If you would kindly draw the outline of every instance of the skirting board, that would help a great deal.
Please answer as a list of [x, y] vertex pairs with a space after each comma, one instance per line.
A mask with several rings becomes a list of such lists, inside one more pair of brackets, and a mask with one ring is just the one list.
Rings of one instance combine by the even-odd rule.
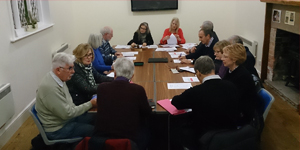
[[[32, 106], [35, 103], [36, 99], [33, 99], [15, 118], [14, 117], [12, 121], [10, 121], [8, 125], [5, 125], [4, 131], [0, 131], [1, 135], [0, 136], [0, 149], [7, 143], [14, 134], [22, 125], [28, 118], [30, 116], [29, 111], [29, 110]], [[2, 132], [4, 133], [1, 133]]]

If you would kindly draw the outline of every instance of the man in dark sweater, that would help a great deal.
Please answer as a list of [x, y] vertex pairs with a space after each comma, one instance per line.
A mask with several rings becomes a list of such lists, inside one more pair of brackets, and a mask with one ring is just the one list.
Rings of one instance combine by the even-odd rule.
[[146, 131], [141, 127], [145, 122], [146, 118], [150, 115], [152, 111], [147, 99], [146, 93], [143, 87], [139, 85], [130, 82], [133, 76], [134, 70], [134, 65], [132, 61], [125, 58], [118, 58], [114, 64], [115, 75], [115, 79], [113, 82], [100, 84], [97, 90], [97, 109], [97, 119], [95, 127], [95, 131], [97, 135], [104, 137], [111, 138], [127, 138], [133, 140], [138, 146], [140, 150], [145, 149], [146, 145], [143, 143], [147, 142], [147, 135], [142, 131]]
[[197, 143], [197, 139], [201, 137], [205, 133], [210, 130], [219, 129], [232, 129], [236, 128], [237, 124], [237, 120], [239, 115], [238, 106], [237, 88], [231, 83], [227, 81], [222, 80], [218, 75], [215, 75], [214, 64], [213, 60], [207, 56], [202, 56], [196, 60], [194, 68], [196, 72], [197, 77], [201, 83], [201, 84], [189, 89], [185, 91], [180, 95], [174, 96], [172, 100], [172, 104], [178, 109], [184, 109], [191, 108], [192, 110], [191, 117], [188, 124], [172, 133], [172, 142], [179, 143], [186, 147], [190, 149], [199, 149], [199, 145]]
[[193, 59], [195, 60], [201, 56], [207, 55], [213, 59], [214, 61], [215, 55], [214, 57], [214, 52], [213, 48], [216, 42], [218, 42], [218, 39], [216, 39], [212, 36], [213, 34], [214, 33], [210, 30], [202, 29], [199, 32], [199, 41], [201, 41], [201, 43], [197, 48], [195, 52], [196, 53], [192, 53], [185, 56], [181, 56], [179, 59], [181, 60], [181, 63], [192, 63], [189, 59]]

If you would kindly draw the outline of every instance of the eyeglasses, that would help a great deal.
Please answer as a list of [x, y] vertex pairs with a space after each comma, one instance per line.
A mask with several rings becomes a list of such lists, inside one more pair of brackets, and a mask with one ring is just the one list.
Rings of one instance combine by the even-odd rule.
[[69, 71], [74, 70], [75, 66], [71, 66], [68, 68], [61, 67], [59, 68], [66, 69]]
[[142, 27], [139, 29], [146, 30], [146, 28], [142, 28]]
[[90, 54], [87, 54], [83, 57], [89, 58], [87, 57], [92, 57], [93, 55], [93, 53], [88, 53]]

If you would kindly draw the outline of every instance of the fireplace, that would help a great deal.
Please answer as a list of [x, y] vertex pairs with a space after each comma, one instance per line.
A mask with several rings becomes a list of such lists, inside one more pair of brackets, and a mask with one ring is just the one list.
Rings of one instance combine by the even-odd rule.
[[[269, 85], [285, 100], [290, 104], [295, 107], [299, 109], [299, 43], [299, 12], [300, 0], [260, 0], [266, 3], [265, 29], [262, 61], [261, 76], [262, 81]], [[285, 17], [291, 12], [296, 15], [294, 19], [292, 24], [287, 23], [289, 19]], [[274, 19], [275, 11], [282, 13], [278, 17]]]

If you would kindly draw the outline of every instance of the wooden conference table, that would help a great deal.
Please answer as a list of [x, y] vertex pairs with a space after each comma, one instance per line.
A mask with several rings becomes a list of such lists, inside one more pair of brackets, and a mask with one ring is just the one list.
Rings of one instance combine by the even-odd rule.
[[[168, 89], [167, 83], [183, 83], [182, 77], [193, 77], [196, 75], [186, 71], [175, 74], [172, 73], [171, 68], [182, 67], [187, 67], [185, 66], [193, 67], [193, 64], [184, 64], [174, 63], [171, 57], [168, 52], [162, 51], [155, 51], [155, 49], [147, 49], [143, 50], [139, 49], [116, 49], [116, 51], [121, 52], [138, 51], [138, 55], [135, 55], [136, 59], [134, 62], [144, 62], [144, 66], [135, 66], [134, 76], [132, 82], [143, 86], [146, 92], [148, 99], [153, 99], [156, 104], [156, 108], [152, 111], [159, 113], [161, 112], [164, 113], [167, 111], [155, 102], [164, 99], [172, 99], [176, 95], [178, 95], [185, 91], [184, 89]], [[148, 58], [168, 58], [168, 63], [148, 63]], [[173, 52], [181, 52], [185, 50], [182, 48], [177, 48], [177, 51]], [[201, 82], [192, 82], [193, 87]]]

